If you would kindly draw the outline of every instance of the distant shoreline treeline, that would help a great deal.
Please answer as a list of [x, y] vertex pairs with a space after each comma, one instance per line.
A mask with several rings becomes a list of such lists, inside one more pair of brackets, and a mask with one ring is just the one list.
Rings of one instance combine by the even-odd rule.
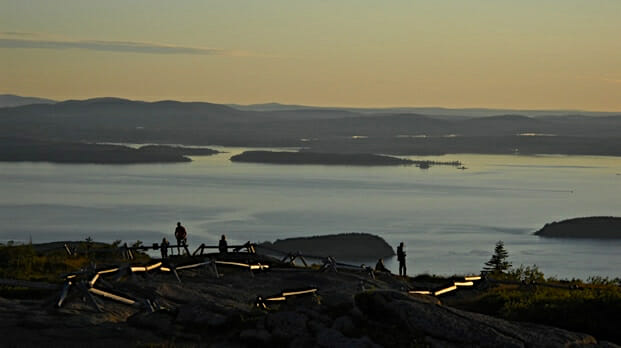
[[[45, 162], [75, 164], [135, 164], [158, 163], [179, 163], [192, 161], [187, 156], [205, 156], [219, 153], [219, 151], [207, 148], [193, 148], [178, 146], [156, 145], [146, 145], [136, 149], [121, 145], [50, 141], [37, 140], [20, 138], [0, 138], [0, 162]], [[248, 151], [231, 157], [231, 161], [256, 163], [301, 165], [306, 164], [332, 165], [374, 166], [415, 165], [423, 168], [427, 168], [432, 165], [443, 165], [458, 166], [462, 164], [458, 161], [445, 162], [422, 160], [411, 160], [389, 156], [370, 154], [350, 154], [328, 153], [297, 152], [259, 151]]]

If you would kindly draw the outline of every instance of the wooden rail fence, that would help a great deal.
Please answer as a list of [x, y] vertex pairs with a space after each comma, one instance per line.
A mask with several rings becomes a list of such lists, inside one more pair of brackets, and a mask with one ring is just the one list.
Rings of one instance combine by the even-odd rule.
[[[153, 271], [158, 271], [166, 273], [172, 273], [179, 282], [181, 281], [178, 271], [193, 269], [204, 267], [213, 270], [216, 277], [220, 277], [217, 266], [235, 267], [247, 269], [252, 276], [254, 271], [262, 271], [270, 269], [268, 264], [227, 261], [210, 259], [178, 266], [167, 259], [144, 266], [131, 266], [127, 264], [122, 266], [117, 266], [99, 270], [90, 269], [64, 275], [65, 282], [62, 287], [56, 306], [61, 307], [65, 301], [71, 289], [76, 288], [96, 310], [103, 311], [103, 305], [92, 295], [95, 295], [129, 305], [138, 305], [153, 311], [159, 307], [153, 300], [146, 298], [141, 299], [131, 296], [108, 291], [95, 287], [97, 283], [103, 276], [116, 275], [115, 279], [118, 280], [125, 275], [133, 275], [137, 273], [145, 273]], [[142, 251], [152, 249], [156, 250], [162, 247], [155, 244], [151, 246], [136, 246], [132, 247], [122, 246], [123, 252], [127, 253], [128, 259], [133, 259], [133, 252], [138, 250]], [[235, 253], [245, 249], [248, 254], [255, 254], [254, 244], [248, 243], [231, 247]], [[203, 250], [212, 247], [203, 244], [193, 253], [203, 255]], [[176, 248], [176, 244], [167, 248]], [[188, 255], [187, 245], [184, 246]], [[72, 250], [66, 246], [65, 250]]]

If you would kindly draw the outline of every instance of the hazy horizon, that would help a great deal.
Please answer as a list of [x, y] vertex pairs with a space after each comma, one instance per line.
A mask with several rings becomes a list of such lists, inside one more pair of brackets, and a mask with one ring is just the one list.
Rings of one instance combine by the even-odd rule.
[[527, 1], [517, 3], [478, 1], [463, 2], [455, 0], [428, 3], [351, 1], [298, 3], [276, 0], [258, 2], [189, 1], [174, 4], [166, 1], [131, 1], [83, 2], [75, 0], [59, 2], [10, 0], [0, 3], [0, 75], [3, 81], [0, 92], [36, 96], [58, 100], [113, 96], [142, 100], [205, 100], [221, 104], [257, 104], [274, 101], [285, 104], [360, 107], [399, 107], [436, 106], [449, 108], [550, 109], [609, 111], [621, 110], [621, 44], [619, 40], [621, 3], [617, 1], [552, 0], [544, 3]]
[[581, 112], [604, 113], [621, 113], [621, 110], [599, 110], [550, 108], [531, 109], [511, 108], [495, 108], [483, 106], [463, 107], [449, 107], [438, 105], [391, 105], [362, 107], [354, 105], [314, 105], [306, 104], [286, 103], [275, 101], [268, 101], [256, 103], [245, 104], [232, 102], [226, 103], [218, 103], [208, 100], [179, 100], [167, 98], [161, 99], [133, 99], [120, 96], [95, 96], [87, 98], [52, 99], [43, 96], [21, 95], [9, 92], [0, 94], [0, 97], [7, 96], [28, 99], [34, 98], [35, 99], [50, 100], [54, 102], [81, 101], [99, 99], [120, 99], [138, 102], [145, 102], [152, 103], [170, 101], [220, 104], [233, 107], [256, 107], [273, 105], [284, 107], [300, 107], [307, 108], [328, 109], [332, 108], [337, 109], [383, 110], [398, 109], [433, 109], [453, 111], [464, 110], [500, 111], [541, 112]]

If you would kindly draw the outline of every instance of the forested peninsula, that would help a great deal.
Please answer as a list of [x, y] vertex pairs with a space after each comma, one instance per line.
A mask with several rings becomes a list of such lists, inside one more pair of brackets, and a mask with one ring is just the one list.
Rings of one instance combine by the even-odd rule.
[[352, 260], [365, 260], [389, 257], [395, 255], [393, 248], [382, 238], [378, 236], [366, 233], [345, 233], [319, 236], [280, 239], [273, 242], [265, 242], [258, 245], [259, 251], [270, 253], [275, 251], [285, 253], [293, 251], [299, 251], [302, 255], [324, 257], [330, 256]]
[[9, 162], [45, 162], [75, 164], [130, 164], [153, 163], [169, 163], [190, 162], [189, 155], [213, 155], [219, 151], [205, 148], [193, 148], [157, 145], [148, 145], [136, 149], [125, 146], [117, 145], [54, 141], [14, 138], [0, 138], [0, 161]]
[[542, 237], [563, 238], [579, 238], [602, 239], [621, 239], [621, 217], [606, 217], [597, 216], [593, 217], [585, 217], [575, 218], [547, 224], [541, 229], [534, 234]]

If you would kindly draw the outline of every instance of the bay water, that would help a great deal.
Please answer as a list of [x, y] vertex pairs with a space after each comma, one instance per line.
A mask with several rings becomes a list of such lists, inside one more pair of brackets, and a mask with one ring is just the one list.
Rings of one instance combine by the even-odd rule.
[[[231, 163], [228, 158], [246, 149], [216, 147], [225, 153], [212, 156], [195, 156], [190, 164], [84, 165], [41, 163], [0, 163], [0, 242], [14, 241], [35, 243], [59, 240], [83, 240], [88, 237], [105, 242], [120, 240], [130, 243], [140, 240], [147, 244], [159, 242], [164, 235], [171, 241], [176, 222], [181, 221], [188, 230], [191, 250], [201, 243], [215, 244], [223, 233], [231, 243], [271, 241], [284, 238], [350, 232], [367, 232], [381, 236], [395, 248], [400, 241], [405, 242], [409, 275], [428, 273], [443, 275], [478, 273], [491, 255], [497, 240], [503, 240], [513, 266], [535, 264], [548, 276], [585, 279], [590, 276], [621, 277], [621, 240], [559, 239], [541, 238], [532, 234], [546, 223], [581, 216], [621, 216], [621, 159], [615, 157], [487, 155], [466, 154], [407, 158], [444, 161], [460, 160], [467, 169], [461, 170], [451, 166], [436, 166], [423, 170], [413, 166], [379, 167]], [[396, 258], [384, 260], [388, 267], [396, 271]], [[368, 260], [369, 266], [377, 260]]]

